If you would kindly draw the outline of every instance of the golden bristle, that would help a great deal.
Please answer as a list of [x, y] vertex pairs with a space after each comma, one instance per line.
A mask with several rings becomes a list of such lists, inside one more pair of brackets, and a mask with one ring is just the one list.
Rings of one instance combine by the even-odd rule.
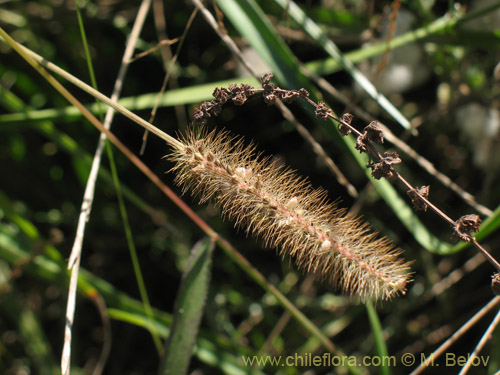
[[241, 139], [232, 138], [227, 132], [207, 132], [203, 130], [191, 130], [180, 140], [186, 147], [178, 148], [168, 157], [175, 162], [176, 182], [199, 197], [202, 203], [212, 198], [222, 209], [223, 215], [235, 220], [235, 224], [255, 236], [263, 239], [266, 246], [277, 248], [280, 255], [288, 255], [294, 258], [299, 268], [312, 273], [349, 295], [357, 295], [362, 299], [385, 300], [404, 292], [410, 277], [408, 264], [400, 256], [402, 251], [391, 244], [388, 239], [379, 237], [371, 231], [368, 225], [359, 219], [349, 217], [333, 203], [328, 202], [326, 192], [321, 189], [313, 189], [309, 182], [293, 173], [290, 169], [281, 167], [255, 154], [255, 146], [244, 146]]

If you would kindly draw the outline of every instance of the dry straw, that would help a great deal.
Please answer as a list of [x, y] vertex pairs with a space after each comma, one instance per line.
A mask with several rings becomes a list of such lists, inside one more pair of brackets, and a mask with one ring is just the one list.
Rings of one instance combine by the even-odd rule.
[[317, 276], [347, 294], [357, 296], [362, 300], [386, 300], [404, 292], [410, 276], [409, 265], [400, 256], [402, 252], [385, 238], [381, 238], [371, 231], [368, 225], [359, 219], [350, 217], [335, 204], [328, 202], [325, 190], [313, 188], [308, 181], [298, 176], [289, 169], [277, 165], [266, 158], [255, 154], [254, 145], [245, 146], [241, 140], [230, 136], [228, 132], [207, 132], [203, 127], [196, 130], [189, 130], [181, 139], [182, 147], [174, 147], [173, 153], [167, 157], [175, 162], [176, 182], [199, 197], [201, 202], [212, 200], [222, 208], [223, 214], [233, 220], [238, 227], [244, 228], [246, 232], [264, 240], [265, 245], [278, 249], [280, 255], [292, 257], [300, 268]]

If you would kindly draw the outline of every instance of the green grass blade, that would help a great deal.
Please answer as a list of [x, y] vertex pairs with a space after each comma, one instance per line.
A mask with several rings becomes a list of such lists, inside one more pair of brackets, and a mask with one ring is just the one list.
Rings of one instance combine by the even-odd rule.
[[488, 368], [488, 373], [493, 374], [498, 374], [498, 370], [500, 367], [500, 325], [498, 326], [497, 326], [492, 336], [494, 337], [492, 341], [491, 348], [491, 352], [490, 350], [491, 355]]
[[[162, 96], [159, 102], [159, 107], [167, 107], [180, 105], [197, 103], [213, 99], [212, 94], [215, 87], [226, 87], [232, 83], [239, 83], [250, 84], [254, 86], [259, 86], [260, 82], [256, 79], [252, 77], [247, 77], [243, 78], [237, 78], [172, 90], [165, 92]], [[0, 124], [8, 124], [29, 123], [38, 122], [44, 120], [54, 120], [58, 119], [66, 121], [76, 121], [83, 117], [80, 111], [74, 105], [59, 109], [53, 109], [33, 110], [0, 115]], [[150, 93], [137, 96], [123, 98], [118, 100], [119, 104], [132, 111], [138, 111], [153, 108], [158, 93]], [[102, 114], [107, 110], [106, 106], [91, 104], [86, 107], [94, 114], [98, 115]], [[12, 95], [10, 91], [4, 90], [0, 96], [0, 102], [10, 103]]]
[[253, 0], [238, 1], [232, 0], [218, 0], [217, 3], [226, 16], [237, 30], [245, 37], [260, 56], [270, 67], [276, 79], [283, 83], [287, 83], [287, 89], [306, 87], [307, 81], [300, 71], [293, 54], [281, 38], [278, 37], [273, 27], [268, 21], [266, 16]]
[[498, 229], [500, 226], [500, 205], [494, 210], [493, 215], [492, 215], [485, 220], [484, 221], [480, 227], [480, 229], [476, 236], [477, 240], [481, 240]]
[[[383, 334], [382, 327], [375, 308], [372, 302], [369, 301], [366, 305], [367, 312], [373, 334], [377, 358], [381, 359], [385, 358], [389, 358], [387, 347], [384, 339]], [[382, 375], [391, 375], [390, 366], [386, 363], [382, 362], [379, 367], [379, 373]]]
[[[124, 229], [135, 276], [145, 311], [149, 319], [154, 323], [154, 318], [143, 276], [140, 265], [128, 216], [122, 192], [121, 184], [119, 180], [113, 153], [111, 146], [107, 141], [105, 146], [111, 169], [113, 181], [118, 201], [121, 216]], [[158, 351], [158, 353], [161, 353], [161, 340], [155, 330], [150, 330], [153, 340]]]
[[143, 328], [149, 331], [155, 331], [158, 336], [163, 338], [167, 337], [170, 331], [170, 327], [161, 322], [153, 321], [147, 316], [145, 314], [138, 312], [134, 312], [113, 308], [108, 308], [107, 312], [108, 312], [110, 318], [116, 320], [120, 321]]
[[[91, 57], [84, 25], [83, 20], [80, 9], [81, 8], [78, 0], [76, 0], [75, 3], [76, 7], [75, 7], [78, 23], [83, 49], [84, 47], [85, 57], [91, 82], [94, 89], [98, 90], [97, 79], [96, 81], [95, 73]], [[96, 99], [96, 105], [103, 106], [100, 102]], [[102, 117], [101, 120], [102, 122]]]
[[175, 302], [174, 313], [174, 319], [171, 328], [171, 330], [160, 365], [159, 374], [186, 374], [188, 368], [194, 345], [196, 339], [208, 292], [214, 246], [214, 242], [209, 238], [205, 238], [197, 243], [193, 249], [185, 271], [184, 272]]
[[339, 63], [364, 90], [370, 96], [405, 129], [410, 129], [410, 123], [401, 113], [385, 96], [378, 92], [374, 85], [357, 69], [351, 61], [345, 58], [334, 42], [326, 38], [319, 26], [302, 11], [294, 2], [287, 0], [275, 0], [276, 3], [286, 10], [293, 20], [303, 27], [304, 31], [323, 48], [323, 50]]

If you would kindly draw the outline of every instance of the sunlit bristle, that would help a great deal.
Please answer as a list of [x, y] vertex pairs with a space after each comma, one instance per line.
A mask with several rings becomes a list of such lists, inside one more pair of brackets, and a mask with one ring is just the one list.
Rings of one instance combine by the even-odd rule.
[[175, 162], [176, 182], [199, 197], [202, 202], [212, 199], [221, 207], [224, 214], [249, 233], [264, 240], [265, 245], [278, 249], [279, 254], [291, 256], [300, 268], [317, 276], [347, 294], [360, 296], [361, 300], [385, 300], [404, 292], [410, 277], [408, 264], [401, 257], [401, 251], [384, 238], [378, 237], [370, 231], [368, 225], [355, 218], [348, 217], [335, 204], [327, 202], [325, 190], [312, 188], [309, 183], [286, 168], [279, 167], [265, 159], [255, 156], [254, 146], [243, 146], [242, 141], [231, 137], [227, 132], [211, 132], [190, 130], [181, 140], [186, 147], [175, 150], [169, 158]]

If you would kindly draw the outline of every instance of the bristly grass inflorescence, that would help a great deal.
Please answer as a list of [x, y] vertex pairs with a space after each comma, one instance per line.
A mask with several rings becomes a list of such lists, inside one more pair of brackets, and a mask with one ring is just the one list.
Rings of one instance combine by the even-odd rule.
[[255, 154], [254, 145], [244, 146], [242, 140], [232, 137], [225, 131], [220, 132], [208, 131], [202, 127], [187, 132], [180, 140], [185, 146], [174, 150], [168, 158], [175, 162], [176, 182], [199, 197], [202, 202], [212, 200], [222, 208], [223, 215], [235, 221], [236, 225], [259, 238], [263, 239], [266, 245], [278, 249], [280, 255], [292, 257], [300, 268], [315, 275], [319, 278], [350, 295], [359, 296], [361, 300], [386, 300], [404, 292], [410, 277], [409, 266], [401, 257], [401, 250], [395, 247], [388, 239], [379, 237], [369, 229], [367, 224], [349, 216], [335, 204], [328, 202], [325, 190], [314, 189], [309, 182], [293, 173], [290, 169], [278, 166], [269, 159]]

